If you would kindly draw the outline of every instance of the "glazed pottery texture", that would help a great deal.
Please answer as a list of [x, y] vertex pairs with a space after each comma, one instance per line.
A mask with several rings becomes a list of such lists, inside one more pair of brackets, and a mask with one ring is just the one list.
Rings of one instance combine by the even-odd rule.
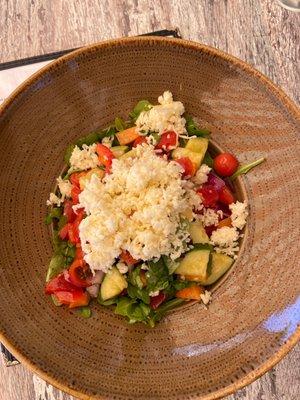
[[[54, 385], [83, 399], [215, 399], [230, 393], [260, 376], [282, 358], [299, 339], [299, 294], [300, 276], [298, 248], [299, 238], [299, 135], [299, 112], [290, 100], [266, 78], [246, 64], [215, 49], [182, 40], [155, 38], [131, 38], [100, 43], [75, 52], [56, 61], [25, 82], [2, 107], [0, 118], [0, 220], [0, 259], [1, 267], [0, 290], [0, 340], [26, 365]], [[242, 250], [231, 274], [213, 293], [213, 301], [208, 310], [201, 304], [194, 304], [172, 312], [154, 329], [141, 325], [131, 326], [109, 309], [94, 305], [92, 318], [85, 320], [73, 311], [54, 306], [43, 291], [47, 266], [52, 253], [50, 233], [43, 222], [46, 211], [46, 201], [63, 166], [63, 155], [67, 144], [97, 128], [107, 126], [116, 115], [126, 116], [138, 100], [146, 98], [153, 102], [165, 90], [171, 90], [175, 98], [183, 102], [189, 114], [196, 116], [203, 126], [211, 129], [213, 140], [223, 149], [237, 155], [242, 164], [265, 156], [267, 161], [241, 180], [251, 209]]]

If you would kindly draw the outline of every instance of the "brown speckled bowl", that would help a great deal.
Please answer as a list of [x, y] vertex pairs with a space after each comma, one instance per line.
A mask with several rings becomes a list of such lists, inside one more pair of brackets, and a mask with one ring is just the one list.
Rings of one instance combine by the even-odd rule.
[[[14, 92], [1, 108], [0, 121], [0, 262], [1, 266], [0, 289], [0, 339], [23, 363], [52, 384], [82, 399], [169, 399], [215, 399], [229, 394], [263, 374], [284, 356], [299, 339], [299, 298], [300, 272], [298, 259], [299, 227], [299, 135], [299, 111], [286, 95], [262, 75], [243, 62], [212, 48], [182, 40], [153, 38], [132, 38], [101, 43], [77, 51], [54, 62], [33, 76]], [[63, 165], [62, 158], [66, 144], [98, 127], [107, 125], [114, 116], [127, 114], [138, 99], [145, 98], [153, 100], [167, 88], [185, 104], [189, 113], [197, 117], [212, 130], [212, 137], [220, 147], [234, 153], [244, 163], [266, 155], [267, 161], [242, 179], [250, 205], [250, 215], [243, 249], [232, 273], [214, 292], [213, 301], [208, 310], [200, 303], [171, 313], [154, 330], [142, 325], [131, 326], [107, 309], [95, 306], [93, 318], [86, 320], [64, 308], [55, 308], [43, 293], [46, 269], [52, 251], [48, 231], [43, 222], [46, 209], [45, 202]]]

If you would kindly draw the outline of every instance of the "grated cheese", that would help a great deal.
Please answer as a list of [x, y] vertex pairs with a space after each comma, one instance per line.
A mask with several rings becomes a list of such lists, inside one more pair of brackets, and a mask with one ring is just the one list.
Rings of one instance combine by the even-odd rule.
[[203, 215], [199, 215], [198, 218], [199, 219], [202, 221], [204, 227], [205, 226], [217, 225], [219, 221], [219, 217], [222, 218], [223, 214], [224, 213], [220, 210], [216, 211], [213, 209], [207, 208], [205, 209], [204, 207], [203, 211]]
[[236, 228], [241, 230], [245, 226], [247, 217], [248, 215], [247, 207], [247, 203], [246, 201], [242, 202], [236, 201], [236, 203], [233, 203], [229, 205], [229, 207], [232, 213], [231, 216], [232, 226]]
[[117, 268], [121, 274], [126, 274], [128, 271], [128, 267], [125, 263], [121, 262], [118, 262], [116, 265]]
[[211, 301], [212, 299], [211, 292], [210, 292], [206, 290], [205, 290], [204, 294], [200, 294], [200, 297], [202, 301], [205, 304], [203, 305], [208, 305]]
[[57, 180], [58, 187], [61, 194], [61, 198], [54, 193], [50, 193], [49, 199], [47, 200], [46, 204], [49, 206], [53, 205], [57, 205], [59, 207], [64, 201], [66, 197], [70, 197], [71, 195], [72, 183], [68, 180], [64, 180], [60, 177], [58, 177]]
[[187, 250], [187, 243], [190, 238], [187, 225], [181, 217], [188, 211], [201, 206], [201, 198], [191, 189], [185, 189], [181, 178], [180, 167], [176, 162], [169, 162], [155, 154], [153, 146], [143, 144], [135, 148], [132, 156], [113, 160], [112, 167], [112, 172], [101, 181], [97, 176], [93, 175], [83, 191], [79, 196], [80, 206], [84, 208], [87, 216], [81, 223], [79, 227], [80, 237], [86, 261], [93, 270], [101, 269], [105, 272], [110, 268], [123, 249], [127, 250], [135, 259], [148, 260], [165, 255], [175, 259]]
[[95, 168], [97, 167], [99, 163], [97, 154], [96, 153], [96, 144], [93, 144], [89, 146], [84, 144], [81, 149], [77, 146], [76, 145], [71, 155], [70, 160], [71, 170], [85, 170]]
[[152, 131], [159, 132], [157, 133], [161, 134], [165, 131], [171, 130], [175, 132], [180, 135], [186, 133], [185, 120], [182, 116], [185, 110], [183, 104], [179, 101], [173, 101], [173, 97], [171, 91], [167, 91], [162, 94], [158, 99], [159, 105], [153, 106], [150, 110], [141, 112], [141, 113], [137, 119], [136, 123], [138, 131], [142, 134]]
[[238, 244], [239, 234], [235, 227], [222, 227], [214, 231], [213, 231], [210, 239], [212, 246], [213, 244], [215, 252], [223, 253], [230, 256], [235, 256], [239, 250], [239, 246]]
[[202, 164], [198, 170], [196, 174], [192, 179], [193, 182], [198, 185], [201, 185], [207, 182], [208, 180], [208, 175], [211, 170], [211, 169], [208, 165], [204, 164]]

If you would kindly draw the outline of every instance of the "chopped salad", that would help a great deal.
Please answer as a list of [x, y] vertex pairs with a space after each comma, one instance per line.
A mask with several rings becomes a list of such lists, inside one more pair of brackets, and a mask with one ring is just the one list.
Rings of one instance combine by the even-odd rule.
[[115, 313], [127, 318], [129, 323], [142, 322], [153, 327], [170, 310], [188, 301], [202, 302], [206, 306], [211, 300], [210, 288], [230, 269], [239, 252], [239, 244], [248, 215], [247, 202], [237, 200], [233, 183], [235, 178], [261, 163], [263, 158], [242, 167], [235, 156], [229, 153], [222, 153], [213, 158], [209, 146], [209, 131], [198, 127], [193, 118], [187, 115], [183, 103], [173, 100], [172, 92], [166, 91], [158, 99], [158, 104], [154, 105], [146, 100], [139, 101], [126, 121], [118, 117], [109, 128], [97, 130], [69, 145], [65, 154], [66, 170], [57, 180], [57, 190], [51, 194], [47, 203], [50, 209], [45, 222], [52, 226], [54, 254], [50, 262], [46, 278], [45, 293], [51, 296], [55, 306], [66, 305], [70, 308], [76, 308], [83, 317], [91, 317], [90, 302], [94, 299], [102, 306], [113, 307]]

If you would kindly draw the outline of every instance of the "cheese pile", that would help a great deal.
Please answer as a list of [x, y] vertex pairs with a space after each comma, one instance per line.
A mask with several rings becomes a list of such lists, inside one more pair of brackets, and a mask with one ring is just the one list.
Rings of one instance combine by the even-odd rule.
[[80, 203], [77, 207], [84, 207], [87, 216], [80, 224], [79, 228], [80, 238], [86, 261], [90, 266], [92, 270], [101, 270], [105, 272], [112, 266], [122, 250], [128, 251], [135, 259], [148, 260], [165, 255], [175, 259], [187, 250], [189, 235], [183, 216], [187, 214], [192, 214], [192, 209], [201, 209], [201, 199], [192, 188], [187, 187], [181, 177], [181, 168], [177, 163], [158, 156], [151, 145], [144, 144], [134, 149], [134, 156], [115, 159], [113, 161], [111, 174], [106, 175], [102, 181], [95, 174], [78, 197]]

